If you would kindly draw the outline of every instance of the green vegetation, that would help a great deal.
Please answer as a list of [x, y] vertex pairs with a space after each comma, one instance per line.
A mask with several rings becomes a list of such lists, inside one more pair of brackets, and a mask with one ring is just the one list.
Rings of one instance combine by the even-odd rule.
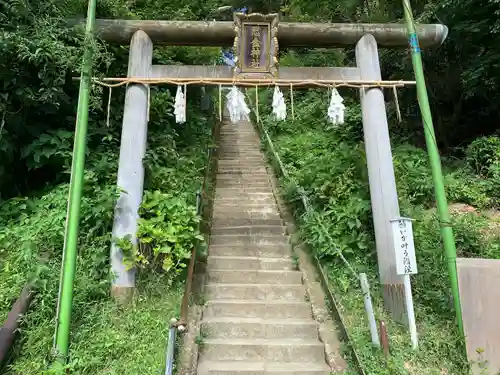
[[[122, 310], [109, 300], [109, 268], [108, 259], [113, 211], [117, 194], [115, 185], [118, 148], [118, 141], [105, 142], [95, 151], [96, 161], [90, 158], [86, 175], [86, 192], [82, 207], [82, 219], [73, 315], [70, 370], [80, 374], [118, 374], [134, 369], [134, 373], [156, 373], [161, 367], [169, 319], [177, 315], [183, 288], [177, 277], [185, 267], [195, 238], [199, 236], [194, 228], [199, 219], [196, 215], [195, 192], [200, 188], [203, 178], [203, 169], [207, 162], [205, 150], [210, 141], [211, 118], [192, 112], [189, 123], [182, 125], [198, 132], [195, 143], [185, 146], [172, 144], [176, 137], [175, 130], [166, 128], [156, 122], [150, 128], [150, 150], [148, 156], [148, 180], [141, 212], [142, 217], [140, 227], [141, 263], [138, 293], [132, 305]], [[0, 206], [1, 217], [10, 219], [2, 224], [0, 240], [1, 274], [0, 281], [1, 299], [0, 318], [4, 319], [8, 310], [29, 276], [36, 276], [37, 292], [33, 307], [25, 318], [18, 356], [9, 374], [40, 374], [46, 365], [51, 348], [66, 208], [68, 184], [62, 184], [37, 197], [8, 200]], [[102, 172], [95, 166], [107, 160]], [[173, 142], [166, 143], [167, 134]]]
[[[196, 214], [196, 191], [201, 187], [213, 122], [212, 109], [200, 110], [201, 92], [190, 89], [188, 96], [188, 122], [181, 125], [175, 124], [173, 117], [173, 97], [167, 88], [152, 88], [144, 203], [141, 210], [140, 243], [141, 264], [137, 294], [130, 306], [119, 308], [109, 298], [109, 253], [114, 206], [118, 195], [116, 184], [124, 90], [113, 89], [109, 126], [106, 121], [108, 93], [94, 86], [89, 124], [89, 135], [74, 298], [69, 369], [76, 374], [155, 374], [162, 370], [169, 319], [178, 315], [188, 254], [198, 234], [194, 229], [199, 219]], [[11, 306], [28, 280], [35, 281], [37, 291], [31, 309], [24, 319], [20, 339], [15, 349], [15, 360], [4, 369], [6, 374], [39, 375], [46, 372], [50, 361], [65, 222], [78, 85], [70, 77], [76, 76], [81, 60], [81, 34], [66, 34], [61, 22], [67, 15], [84, 14], [86, 1], [60, 3], [19, 1], [0, 9], [0, 19], [9, 21], [0, 36], [3, 53], [0, 77], [2, 84], [0, 111], [2, 118], [0, 137], [0, 254], [0, 320], [4, 320]], [[98, 17], [147, 17], [152, 11], [165, 18], [197, 18], [192, 14], [182, 14], [182, 8], [165, 7], [162, 11], [171, 11], [170, 16], [149, 5], [128, 9], [118, 2], [99, 3]], [[122, 76], [126, 70], [127, 48], [119, 48], [98, 43], [96, 47], [96, 75]], [[154, 59], [161, 63], [211, 63], [219, 49], [178, 48], [156, 48]], [[134, 264], [138, 260], [131, 255], [130, 260]]]
[[[277, 122], [269, 115], [264, 118], [264, 123], [291, 178], [282, 180], [283, 193], [292, 205], [305, 241], [328, 269], [331, 285], [339, 301], [355, 345], [368, 374], [468, 374], [463, 348], [456, 329], [437, 217], [434, 207], [432, 182], [426, 152], [394, 137], [393, 144], [395, 170], [402, 214], [414, 218], [414, 234], [420, 273], [413, 278], [413, 285], [420, 342], [419, 353], [412, 352], [407, 331], [401, 326], [395, 323], [384, 313], [378, 279], [365, 154], [362, 139], [362, 128], [359, 105], [353, 100], [348, 100], [346, 124], [333, 127], [326, 120], [327, 93], [310, 91], [295, 103], [295, 121]], [[467, 257], [500, 258], [500, 236], [494, 216], [498, 203], [496, 187], [500, 181], [496, 172], [500, 157], [499, 138], [492, 136], [477, 139], [464, 150], [466, 156], [463, 160], [445, 159], [447, 187], [452, 209], [458, 256]], [[356, 271], [367, 273], [371, 283], [377, 319], [383, 319], [387, 324], [392, 355], [387, 363], [380, 351], [372, 349], [359, 283], [337, 255], [339, 249]], [[304, 211], [295, 182], [304, 190], [318, 217], [307, 215]], [[328, 229], [327, 237], [321, 227]]]
[[[96, 85], [92, 91], [88, 143], [72, 325], [70, 370], [78, 374], [157, 374], [163, 366], [165, 345], [170, 317], [178, 315], [188, 253], [197, 236], [196, 191], [201, 187], [213, 120], [212, 109], [200, 111], [201, 93], [196, 88], [188, 91], [188, 122], [181, 125], [173, 123], [173, 94], [166, 88], [152, 88], [146, 167], [145, 198], [141, 212], [141, 246], [130, 253], [129, 262], [141, 261], [137, 294], [131, 306], [119, 308], [109, 298], [109, 253], [114, 206], [118, 195], [116, 184], [124, 90], [114, 88], [108, 124], [106, 120], [109, 93]], [[65, 18], [85, 16], [87, 4], [86, 0], [48, 1], [14, 0], [0, 3], [0, 44], [2, 51], [0, 62], [0, 247], [0, 321], [4, 319], [26, 281], [35, 281], [37, 291], [32, 307], [23, 322], [21, 335], [14, 354], [15, 360], [4, 369], [6, 374], [39, 375], [45, 372], [50, 361], [66, 212], [78, 86], [71, 78], [78, 75], [82, 54], [82, 30], [66, 30]], [[144, 2], [98, 1], [97, 18], [196, 19], [205, 17], [215, 6], [211, 1], [196, 5], [189, 1], [171, 2], [166, 1]], [[95, 58], [94, 71], [97, 76], [124, 76], [127, 68], [128, 48], [108, 45], [98, 41], [94, 46]], [[219, 48], [155, 48], [154, 61], [161, 64], [212, 63], [219, 52]]]

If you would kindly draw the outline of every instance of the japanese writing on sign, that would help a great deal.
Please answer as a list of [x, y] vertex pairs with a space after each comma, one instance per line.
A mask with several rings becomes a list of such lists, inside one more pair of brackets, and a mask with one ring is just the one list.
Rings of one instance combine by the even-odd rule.
[[243, 23], [242, 32], [241, 57], [239, 57], [241, 64], [242, 71], [268, 71], [271, 59], [270, 50], [271, 46], [270, 41], [270, 26], [267, 24], [263, 24]]
[[412, 228], [412, 223], [411, 219], [405, 218], [400, 218], [391, 221], [394, 243], [394, 247], [396, 260], [397, 275], [409, 275], [417, 273], [417, 268]]
[[261, 37], [260, 28], [257, 26], [253, 26], [252, 29], [251, 53], [251, 59], [252, 57], [251, 64], [250, 63], [251, 68], [259, 68], [260, 66], [261, 52], [261, 43], [260, 39]]

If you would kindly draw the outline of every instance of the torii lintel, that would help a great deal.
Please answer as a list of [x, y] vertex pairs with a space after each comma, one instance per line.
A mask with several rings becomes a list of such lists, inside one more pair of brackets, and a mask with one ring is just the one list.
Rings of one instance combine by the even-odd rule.
[[[139, 30], [144, 30], [154, 43], [166, 45], [203, 46], [232, 46], [234, 42], [234, 23], [230, 21], [177, 21], [96, 19], [96, 34], [105, 41], [125, 45], [129, 45], [133, 34]], [[406, 25], [398, 23], [378, 24], [356, 23], [308, 23], [280, 22], [278, 28], [280, 47], [339, 47], [354, 46], [366, 34], [372, 34], [380, 47], [395, 48], [403, 48], [409, 45]], [[421, 24], [416, 26], [416, 30], [419, 40], [420, 46], [425, 47], [440, 46], [448, 36], [448, 28], [441, 24]], [[83, 20], [69, 20], [70, 25], [84, 24]]]

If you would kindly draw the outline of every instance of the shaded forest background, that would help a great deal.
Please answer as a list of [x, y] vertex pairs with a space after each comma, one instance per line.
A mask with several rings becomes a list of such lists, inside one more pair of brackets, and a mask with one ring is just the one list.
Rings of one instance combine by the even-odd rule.
[[[82, 0], [51, 0], [42, 2], [31, 0], [3, 0], [0, 4], [0, 46], [2, 53], [0, 62], [0, 197], [6, 198], [30, 192], [67, 179], [71, 152], [78, 84], [71, 78], [78, 75], [82, 52], [81, 35], [64, 27], [66, 17], [85, 16], [87, 2]], [[493, 0], [476, 1], [472, 0], [419, 0], [412, 2], [417, 20], [422, 22], [446, 24], [450, 30], [448, 40], [438, 48], [423, 51], [424, 65], [438, 140], [443, 153], [457, 152], [477, 137], [498, 132], [500, 68], [500, 2]], [[233, 1], [234, 7], [247, 6], [253, 11], [279, 11], [283, 19], [302, 21], [362, 22], [397, 22], [402, 20], [402, 6], [397, 2], [385, 0], [345, 0], [339, 1], [272, 0], [268, 1]], [[209, 19], [230, 19], [231, 15], [213, 16], [213, 9], [228, 4], [214, 0], [205, 1], [183, 0], [174, 3], [161, 0], [140, 0], [134, 1], [98, 0], [97, 17], [109, 18], [176, 19], [196, 20]], [[392, 131], [416, 145], [423, 145], [423, 134], [414, 90], [405, 90], [401, 92], [404, 120]], [[113, 76], [126, 74], [127, 47], [99, 44], [94, 74]], [[412, 78], [411, 60], [407, 50], [382, 50], [383, 76], [388, 79]], [[90, 155], [103, 132], [106, 97], [95, 89], [92, 106], [89, 151]], [[174, 48], [171, 53], [163, 56], [164, 62], [193, 63], [193, 59], [201, 58], [188, 49]], [[303, 49], [296, 52], [310, 62], [328, 64], [329, 51]], [[117, 95], [112, 115], [116, 124], [120, 124], [122, 102]], [[341, 51], [346, 60], [352, 59], [352, 50]]]

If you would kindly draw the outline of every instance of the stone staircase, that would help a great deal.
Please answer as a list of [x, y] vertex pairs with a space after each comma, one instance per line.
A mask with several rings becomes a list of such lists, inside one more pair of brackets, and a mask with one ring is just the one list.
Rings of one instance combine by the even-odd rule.
[[328, 375], [332, 371], [325, 361], [325, 345], [319, 340], [318, 323], [312, 318], [311, 305], [307, 300], [305, 287], [302, 283], [302, 274], [294, 265], [289, 238], [279, 212], [267, 171], [265, 159], [260, 150], [260, 140], [251, 123], [244, 122], [234, 125], [226, 120], [221, 128], [219, 155], [206, 281], [204, 292], [206, 301], [200, 324], [200, 350], [197, 375]]

